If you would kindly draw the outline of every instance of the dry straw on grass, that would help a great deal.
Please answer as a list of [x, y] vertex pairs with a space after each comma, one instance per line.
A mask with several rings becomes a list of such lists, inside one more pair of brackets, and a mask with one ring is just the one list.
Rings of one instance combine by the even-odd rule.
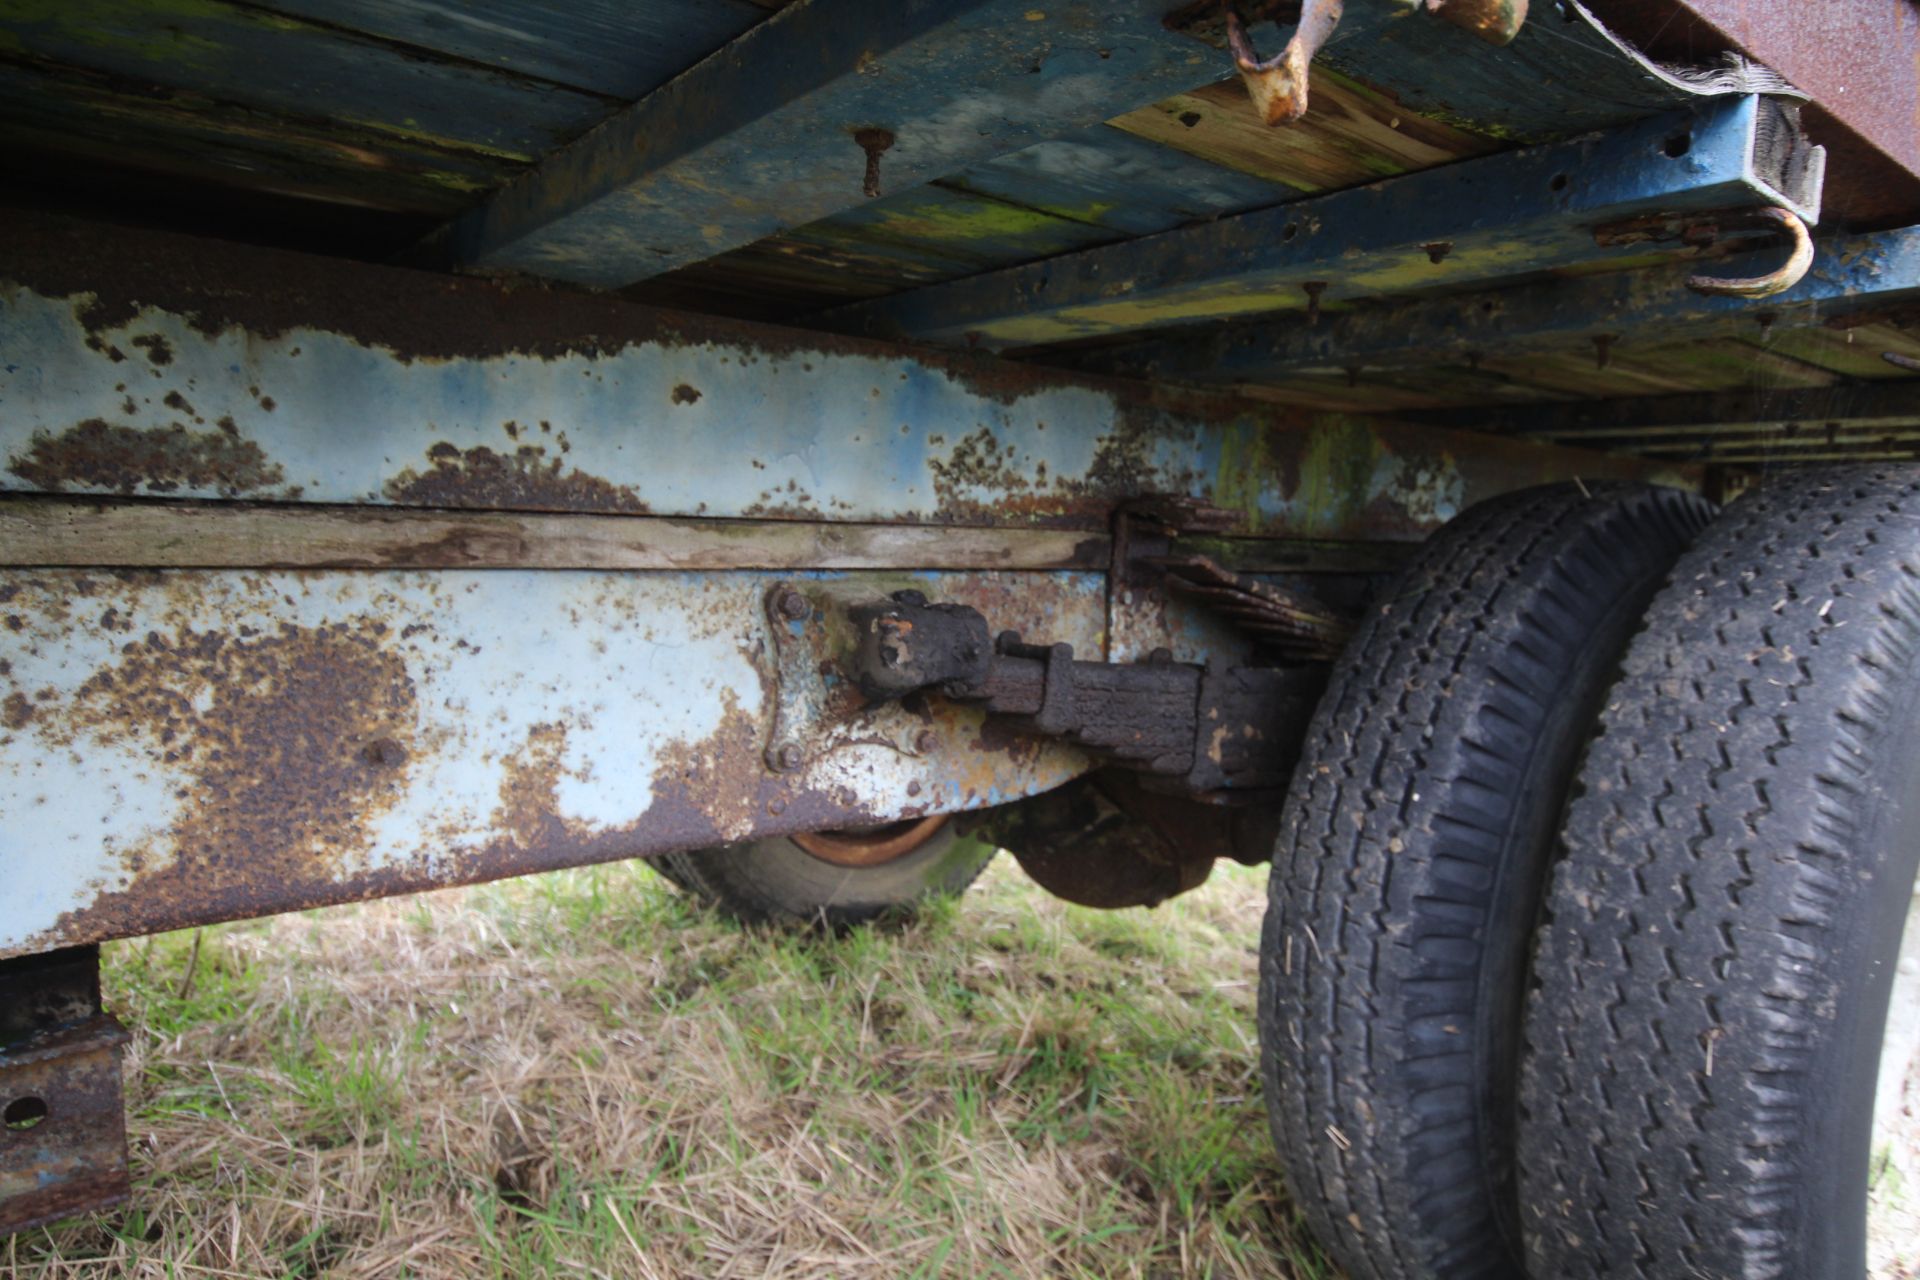
[[1285, 1204], [1260, 1105], [1252, 1000], [1264, 874], [1224, 867], [1205, 890], [1154, 911], [1106, 915], [1065, 907], [1032, 888], [1004, 858], [964, 900], [911, 923], [803, 939], [748, 932], [687, 907], [645, 866], [632, 863], [205, 931], [187, 984], [193, 934], [108, 947], [108, 1002], [136, 1030], [128, 1076], [137, 1207], [0, 1244], [0, 1263], [17, 1276], [299, 1276], [906, 1277], [1316, 1277], [1330, 1274]]

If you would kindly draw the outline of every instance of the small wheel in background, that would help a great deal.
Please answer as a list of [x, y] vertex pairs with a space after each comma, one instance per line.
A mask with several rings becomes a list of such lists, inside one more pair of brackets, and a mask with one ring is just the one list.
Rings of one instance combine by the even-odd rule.
[[1527, 1254], [1535, 1276], [1560, 1278], [1858, 1280], [1865, 1273], [1876, 1076], [1883, 1057], [1901, 1060], [1911, 1031], [1887, 1016], [1920, 853], [1920, 466], [1807, 471], [1782, 478], [1731, 505], [1681, 561], [1634, 642], [1585, 763], [1564, 826], [1524, 1025], [1519, 1160]]
[[873, 827], [766, 839], [729, 846], [664, 855], [653, 861], [657, 870], [693, 897], [744, 923], [846, 927], [891, 911], [908, 910], [927, 898], [960, 894], [975, 880], [996, 852], [991, 845], [959, 835], [945, 814]]
[[1514, 493], [1470, 509], [1435, 535], [1405, 568], [1334, 667], [1286, 800], [1261, 948], [1260, 1032], [1268, 1112], [1295, 1197], [1322, 1243], [1356, 1280], [1496, 1279], [1521, 1276], [1512, 1164], [1512, 1114], [1525, 964], [1563, 797], [1605, 690], [1646, 605], [1712, 509], [1696, 495], [1644, 486], [1565, 484]]

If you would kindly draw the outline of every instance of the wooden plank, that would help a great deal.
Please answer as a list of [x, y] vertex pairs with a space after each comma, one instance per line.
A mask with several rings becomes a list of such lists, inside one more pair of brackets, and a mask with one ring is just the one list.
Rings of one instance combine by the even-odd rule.
[[1112, 120], [1113, 127], [1170, 149], [1307, 194], [1333, 191], [1502, 149], [1508, 144], [1411, 113], [1380, 93], [1336, 73], [1315, 68], [1309, 111], [1302, 119], [1283, 128], [1268, 128], [1250, 108], [1245, 88], [1235, 79], [1201, 87]]
[[1065, 531], [756, 520], [686, 520], [639, 516], [473, 513], [334, 507], [266, 507], [231, 504], [133, 503], [0, 498], [0, 563], [10, 567], [235, 568], [380, 568], [696, 570], [842, 570], [905, 567], [933, 569], [1045, 569], [1103, 567], [1108, 557], [1105, 538]]
[[0, 18], [0, 53], [9, 63], [40, 67], [57, 76], [63, 68], [78, 68], [137, 84], [191, 93], [229, 106], [334, 122], [418, 145], [472, 151], [508, 160], [530, 160], [590, 127], [618, 105], [606, 98], [465, 63], [449, 61], [224, 0], [204, 0], [159, 6], [135, 0], [98, 0], [84, 5], [14, 3]]
[[766, 10], [743, 0], [441, 0], [272, 0], [272, 10], [626, 101], [641, 98], [765, 18]]
[[814, 245], [855, 258], [862, 257], [894, 267], [895, 287], [916, 280], [949, 279], [988, 270], [1011, 261], [1027, 261], [1113, 241], [1123, 234], [1093, 221], [1058, 212], [1028, 207], [938, 182], [869, 203], [787, 234], [780, 239], [794, 245]]
[[1920, 328], [1904, 328], [1890, 322], [1839, 328], [1811, 327], [1784, 329], [1776, 326], [1774, 331], [1744, 339], [1746, 344], [1756, 349], [1781, 354], [1850, 378], [1871, 380], [1907, 377], [1909, 373], [1884, 358], [1889, 352], [1920, 361]]
[[1294, 187], [1229, 168], [1134, 135], [1108, 123], [1072, 135], [1045, 141], [943, 180], [943, 185], [996, 198], [1016, 206], [1131, 235], [1150, 234], [1200, 220], [1278, 203], [1294, 194]]
[[1396, 413], [1518, 401], [1531, 402], [1553, 397], [1554, 392], [1516, 381], [1502, 372], [1485, 368], [1446, 367], [1415, 370], [1360, 370], [1352, 374], [1305, 374], [1267, 383], [1237, 386], [1235, 390], [1251, 398], [1336, 411], [1362, 413]]
[[1596, 347], [1487, 360], [1484, 367], [1535, 385], [1572, 395], [1610, 399], [1638, 395], [1661, 395], [1692, 391], [1733, 391], [1759, 386], [1779, 388], [1816, 388], [1835, 384], [1838, 375], [1782, 352], [1762, 349], [1734, 338], [1703, 342], [1610, 344], [1605, 367], [1600, 364]]
[[75, 69], [0, 64], [0, 144], [67, 157], [67, 161], [126, 167], [199, 181], [251, 188], [325, 202], [401, 212], [449, 216], [522, 167], [515, 162], [461, 148], [438, 146], [342, 123], [247, 109], [188, 89], [142, 86]]
[[[642, 516], [536, 515], [385, 510], [365, 507], [265, 507], [236, 504], [142, 503], [0, 498], [0, 566], [198, 569], [237, 568], [497, 569], [673, 571], [762, 570], [774, 571], [1104, 569], [1112, 555], [1108, 538], [1064, 531], [761, 520], [681, 520]], [[1204, 554], [1241, 573], [1370, 573], [1391, 571], [1418, 545], [1417, 541], [1353, 542], [1330, 539], [1181, 538], [1180, 551]]]
[[1824, 437], [1829, 427], [1835, 431], [1920, 425], [1920, 377], [1891, 382], [1855, 383], [1805, 389], [1757, 388], [1611, 400], [1585, 398], [1564, 403], [1460, 408], [1414, 414], [1417, 419], [1435, 426], [1534, 438], [1584, 446], [1609, 447], [1623, 440], [1694, 436], [1704, 431], [1775, 431], [1786, 437]]

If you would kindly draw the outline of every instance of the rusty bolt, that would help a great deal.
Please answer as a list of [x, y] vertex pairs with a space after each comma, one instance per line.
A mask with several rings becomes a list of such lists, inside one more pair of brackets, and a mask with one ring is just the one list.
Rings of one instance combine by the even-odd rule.
[[921, 729], [914, 739], [914, 749], [918, 752], [924, 754], [930, 752], [937, 743], [937, 736], [931, 729]]
[[1329, 286], [1329, 281], [1309, 281], [1302, 283], [1301, 287], [1307, 298], [1306, 317], [1308, 325], [1317, 325], [1320, 318], [1322, 299]]
[[791, 620], [799, 621], [809, 618], [812, 613], [812, 606], [805, 596], [795, 589], [788, 587], [779, 589], [775, 599], [775, 607], [780, 615]]
[[881, 195], [880, 178], [881, 155], [894, 145], [895, 135], [885, 128], [863, 128], [855, 131], [853, 139], [866, 155], [862, 188], [863, 194], [870, 199]]
[[361, 751], [361, 758], [367, 765], [392, 767], [404, 764], [407, 758], [407, 752], [401, 744], [392, 738], [380, 738], [365, 745]]
[[789, 742], [778, 745], [769, 753], [769, 764], [779, 772], [792, 772], [800, 768], [803, 758], [801, 749], [797, 744]]

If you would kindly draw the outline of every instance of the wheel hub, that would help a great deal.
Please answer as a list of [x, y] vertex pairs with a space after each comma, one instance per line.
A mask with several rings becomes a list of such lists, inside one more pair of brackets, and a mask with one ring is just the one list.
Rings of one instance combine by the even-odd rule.
[[948, 821], [948, 815], [942, 814], [916, 819], [909, 819], [872, 827], [793, 835], [794, 843], [813, 856], [827, 862], [846, 867], [872, 867], [896, 860], [919, 848]]

